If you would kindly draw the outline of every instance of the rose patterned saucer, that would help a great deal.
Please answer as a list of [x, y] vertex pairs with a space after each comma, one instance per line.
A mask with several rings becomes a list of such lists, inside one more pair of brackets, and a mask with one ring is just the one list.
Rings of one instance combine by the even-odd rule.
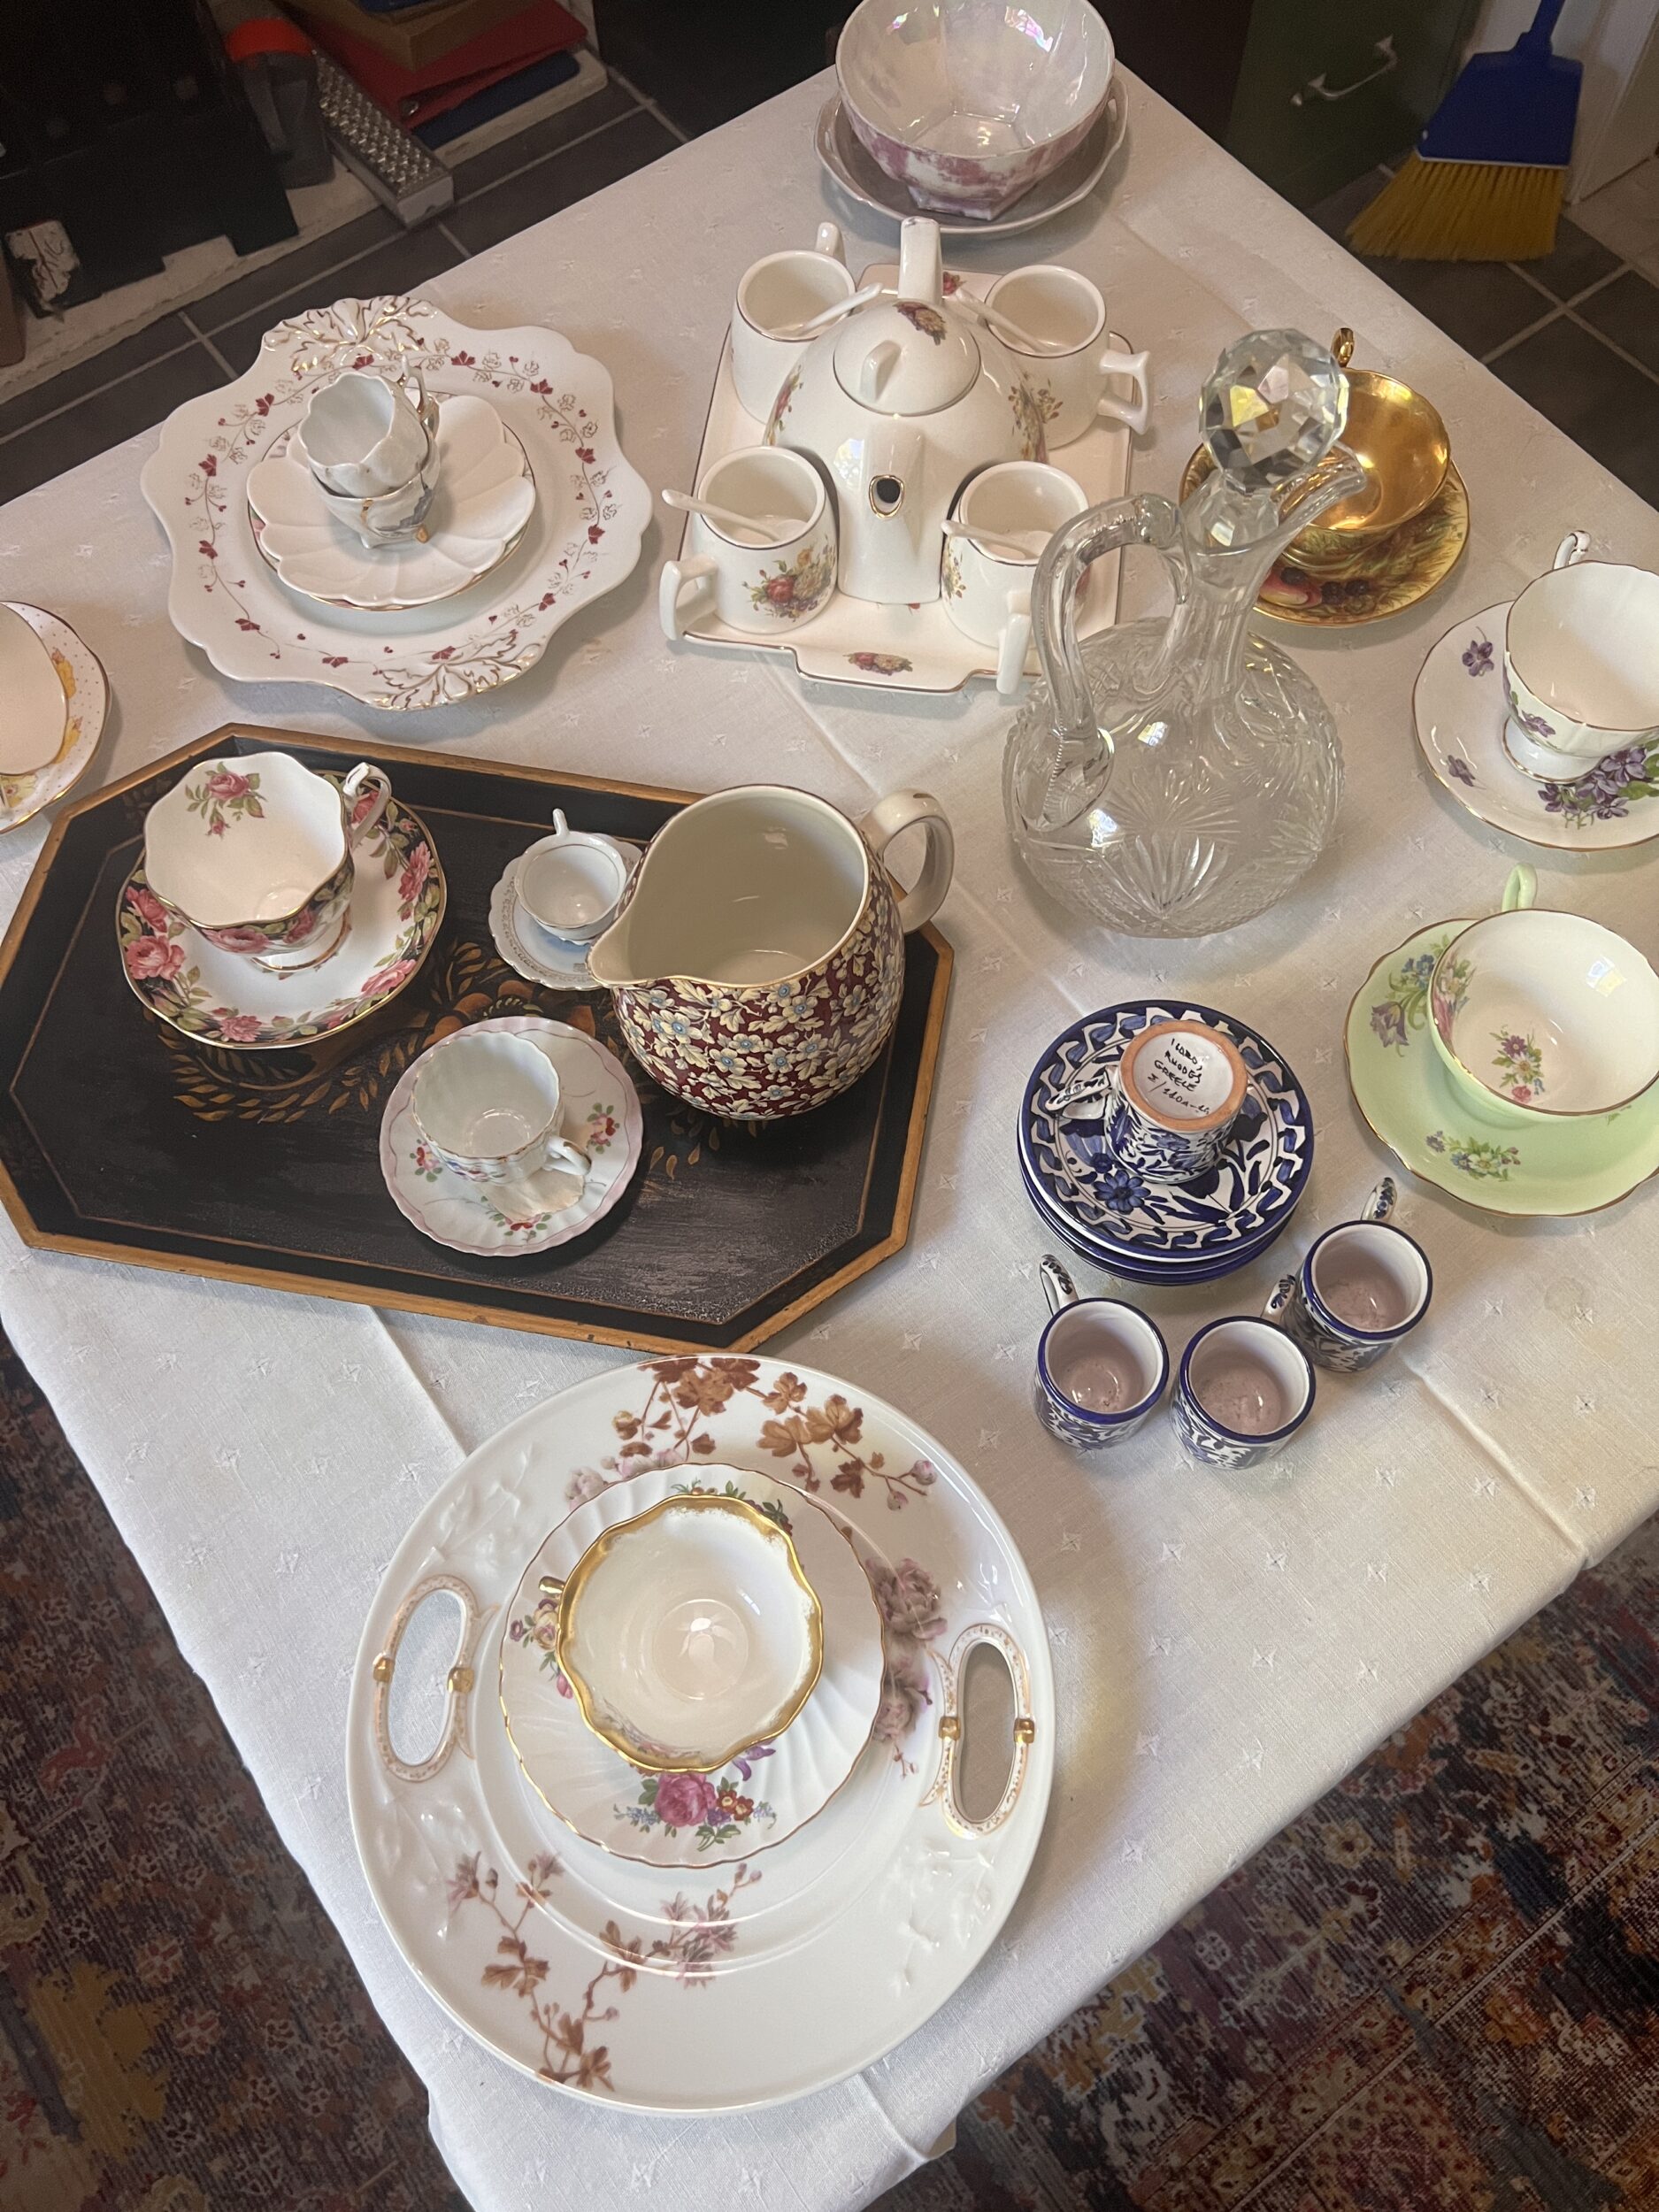
[[[825, 1809], [870, 1744], [882, 1691], [883, 1654], [880, 1618], [869, 1580], [839, 1518], [794, 1486], [726, 1466], [695, 1465], [655, 1471], [619, 1483], [572, 1513], [535, 1553], [508, 1609], [500, 1654], [500, 1696], [507, 1732], [527, 1784], [556, 1816], [588, 1841], [625, 1858], [658, 1866], [694, 1867], [747, 1859], [790, 1836]], [[776, 1740], [754, 1746], [714, 1774], [647, 1773], [634, 1767], [587, 1727], [549, 1647], [558, 1603], [538, 1594], [543, 1575], [564, 1577], [603, 1531], [689, 1488], [744, 1496], [787, 1529], [823, 1609], [826, 1648], [820, 1678], [799, 1716]]]
[[[519, 861], [515, 858], [498, 880], [490, 896], [489, 920], [492, 936], [503, 960], [525, 979], [555, 989], [585, 992], [599, 989], [589, 971], [587, 943], [555, 934], [528, 914], [517, 896], [516, 878]], [[640, 848], [625, 840], [609, 840], [631, 871], [640, 857]]]
[[355, 876], [346, 926], [335, 950], [311, 966], [278, 973], [211, 944], [168, 910], [150, 888], [141, 859], [122, 886], [116, 918], [121, 957], [129, 986], [150, 1010], [190, 1037], [242, 1051], [289, 1048], [353, 1025], [396, 995], [417, 972], [435, 939], [445, 908], [446, 886], [433, 840], [419, 818], [391, 798], [380, 823], [355, 850]]
[[[625, 1193], [642, 1150], [642, 1123], [636, 1092], [620, 1062], [606, 1048], [567, 1025], [535, 1017], [512, 1016], [485, 1021], [441, 1041], [411, 1063], [389, 1096], [380, 1126], [380, 1165], [392, 1199], [416, 1230], [448, 1248], [476, 1256], [515, 1257], [542, 1252], [578, 1237], [613, 1209]], [[584, 1187], [566, 1170], [547, 1169], [534, 1179], [537, 1202], [529, 1212], [515, 1212], [500, 1187], [470, 1183], [447, 1171], [422, 1141], [411, 1108], [416, 1079], [424, 1061], [457, 1036], [495, 1032], [525, 1035], [544, 1053], [560, 1075], [560, 1132], [589, 1153], [594, 1167]]]
[[0, 833], [21, 825], [72, 788], [87, 769], [100, 742], [108, 703], [108, 685], [100, 663], [66, 623], [46, 611], [19, 603], [5, 603], [33, 629], [47, 648], [65, 696], [65, 726], [58, 749], [49, 762], [26, 773], [0, 777]]
[[1435, 777], [1464, 810], [1481, 821], [1539, 846], [1571, 850], [1603, 850], [1640, 844], [1659, 836], [1659, 741], [1630, 747], [1586, 768], [1587, 772], [1567, 783], [1545, 782], [1518, 768], [1504, 744], [1507, 708], [1502, 687], [1503, 635], [1509, 603], [1504, 601], [1453, 626], [1429, 652], [1413, 687], [1413, 716], [1418, 746]]
[[1434, 1048], [1428, 1030], [1427, 984], [1436, 961], [1453, 936], [1470, 925], [1468, 918], [1442, 921], [1418, 932], [1377, 963], [1350, 1004], [1344, 1037], [1350, 1086], [1361, 1115], [1379, 1140], [1415, 1175], [1479, 1210], [1525, 1217], [1583, 1214], [1612, 1205], [1659, 1170], [1659, 1087], [1603, 1116], [1538, 1117], [1536, 1125], [1486, 1118], [1467, 1102]]

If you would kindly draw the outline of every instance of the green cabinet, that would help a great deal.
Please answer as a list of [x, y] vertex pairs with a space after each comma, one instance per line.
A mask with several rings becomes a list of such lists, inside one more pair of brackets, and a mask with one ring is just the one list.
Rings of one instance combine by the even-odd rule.
[[1225, 142], [1239, 158], [1296, 205], [1310, 205], [1380, 162], [1407, 151], [1456, 73], [1479, 4], [1475, 0], [1255, 0]]

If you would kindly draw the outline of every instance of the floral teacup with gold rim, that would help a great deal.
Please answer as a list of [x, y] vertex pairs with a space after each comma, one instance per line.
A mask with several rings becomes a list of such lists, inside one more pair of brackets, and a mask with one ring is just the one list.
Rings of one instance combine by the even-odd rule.
[[1629, 1104], [1659, 1082], [1659, 979], [1647, 960], [1624, 939], [1589, 918], [1534, 906], [1534, 871], [1522, 864], [1510, 872], [1500, 911], [1468, 925], [1448, 941], [1435, 963], [1429, 986], [1430, 1035], [1456, 1087], [1488, 1118], [1522, 1123], [1541, 1117], [1601, 1116]]
[[267, 752], [207, 760], [192, 768], [145, 816], [144, 873], [150, 887], [165, 906], [218, 948], [276, 971], [316, 965], [337, 949], [346, 922], [355, 873], [354, 850], [379, 825], [390, 795], [390, 781], [381, 770], [361, 762], [337, 785], [283, 752]]
[[668, 1497], [595, 1538], [564, 1578], [543, 1578], [541, 1594], [557, 1600], [555, 1656], [588, 1726], [631, 1763], [649, 1772], [712, 1773], [757, 1743], [775, 1741], [802, 1712], [823, 1664], [823, 1612], [787, 1528], [744, 1497], [689, 1491]]

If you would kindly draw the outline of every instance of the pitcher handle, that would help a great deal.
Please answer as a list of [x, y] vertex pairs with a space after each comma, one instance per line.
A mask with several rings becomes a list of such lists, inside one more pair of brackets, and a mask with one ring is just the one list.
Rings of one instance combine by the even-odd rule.
[[927, 843], [923, 866], [915, 886], [898, 899], [898, 916], [902, 930], [908, 933], [931, 920], [949, 889], [954, 868], [954, 836], [939, 800], [922, 792], [895, 792], [881, 799], [858, 826], [873, 855], [879, 859], [890, 841], [905, 828], [921, 824]]
[[1178, 600], [1186, 596], [1187, 573], [1177, 507], [1159, 495], [1139, 495], [1091, 508], [1054, 534], [1038, 563], [1032, 590], [1033, 630], [1041, 671], [1050, 693], [1052, 743], [1028, 759], [1016, 781], [1014, 797], [1026, 827], [1034, 833], [1050, 833], [1072, 821], [1100, 798], [1110, 776], [1114, 747], [1111, 733], [1098, 723], [1081, 658], [1074, 614], [1078, 592], [1087, 570], [1098, 558], [1136, 544], [1161, 552], [1171, 572]]

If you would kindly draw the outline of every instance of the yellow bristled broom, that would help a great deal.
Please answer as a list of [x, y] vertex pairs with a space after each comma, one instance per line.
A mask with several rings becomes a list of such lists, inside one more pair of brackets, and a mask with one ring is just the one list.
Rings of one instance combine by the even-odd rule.
[[1526, 260], [1553, 251], [1573, 139], [1583, 65], [1552, 53], [1550, 41], [1563, 0], [1543, 0], [1530, 27], [1510, 50], [1472, 55], [1422, 134], [1412, 156], [1348, 230], [1355, 251], [1377, 257], [1441, 260]]

